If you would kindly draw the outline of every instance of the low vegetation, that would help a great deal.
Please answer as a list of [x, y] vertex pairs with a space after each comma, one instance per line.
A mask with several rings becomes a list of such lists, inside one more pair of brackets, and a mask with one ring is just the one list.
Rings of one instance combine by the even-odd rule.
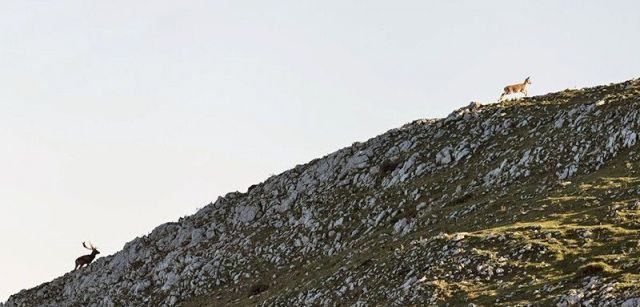
[[640, 122], [640, 80], [620, 83], [459, 109], [444, 119], [419, 120], [272, 177], [243, 193], [233, 192], [178, 222], [161, 225], [148, 235], [129, 242], [120, 253], [94, 261], [82, 274], [70, 273], [44, 285], [14, 295], [7, 304], [13, 306], [46, 304], [105, 305], [257, 306], [344, 305], [355, 306], [384, 305], [518, 306], [570, 306], [584, 303], [593, 306], [636, 306], [640, 301], [640, 154], [636, 145]]

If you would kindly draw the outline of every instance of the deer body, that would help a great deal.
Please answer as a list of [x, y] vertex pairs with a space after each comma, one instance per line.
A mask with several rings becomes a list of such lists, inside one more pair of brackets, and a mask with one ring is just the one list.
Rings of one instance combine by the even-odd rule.
[[75, 261], [75, 266], [74, 271], [79, 268], [80, 268], [84, 265], [87, 266], [94, 260], [96, 256], [100, 253], [93, 244], [89, 243], [89, 246], [83, 242], [83, 246], [88, 249], [92, 251], [91, 254], [82, 256], [77, 258]]
[[525, 97], [528, 95], [527, 90], [527, 86], [531, 84], [530, 77], [527, 77], [524, 81], [523, 83], [514, 84], [506, 86], [504, 90], [499, 99], [500, 102], [504, 96], [507, 95], [517, 93], [523, 93]]

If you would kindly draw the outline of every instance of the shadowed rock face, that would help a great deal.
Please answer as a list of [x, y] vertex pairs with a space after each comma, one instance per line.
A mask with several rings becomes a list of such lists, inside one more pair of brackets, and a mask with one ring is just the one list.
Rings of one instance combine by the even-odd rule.
[[127, 243], [121, 252], [97, 260], [82, 272], [72, 272], [40, 286], [13, 295], [5, 306], [161, 306], [280, 305], [351, 305], [355, 306], [424, 304], [479, 305], [540, 303], [563, 306], [589, 301], [596, 305], [636, 306], [640, 296], [640, 249], [640, 169], [637, 141], [640, 124], [640, 80], [631, 80], [624, 83], [563, 92], [489, 105], [474, 104], [458, 110], [443, 119], [417, 121], [284, 172], [252, 187], [248, 193], [230, 193], [192, 215], [157, 227], [150, 234]]

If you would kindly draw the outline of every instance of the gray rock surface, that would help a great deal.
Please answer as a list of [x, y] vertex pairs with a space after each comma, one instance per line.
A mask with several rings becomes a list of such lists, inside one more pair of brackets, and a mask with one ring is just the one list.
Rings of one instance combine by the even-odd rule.
[[[16, 293], [2, 306], [170, 306], [204, 297], [239, 306], [245, 301], [224, 301], [226, 295], [250, 293], [242, 297], [259, 298], [254, 304], [274, 306], [337, 305], [365, 306], [382, 302], [389, 305], [438, 304], [451, 299], [456, 290], [444, 286], [443, 280], [492, 283], [513, 272], [512, 262], [543, 254], [540, 246], [523, 244], [508, 255], [493, 255], [465, 245], [479, 242], [478, 235], [470, 236], [466, 233], [439, 234], [469, 216], [496, 218], [488, 207], [511, 188], [534, 183], [537, 190], [517, 196], [524, 200], [572, 178], [596, 172], [619, 154], [627, 154], [636, 145], [640, 122], [640, 100], [638, 80], [622, 84], [581, 90], [578, 94], [563, 92], [528, 99], [526, 104], [508, 103], [486, 105], [474, 104], [456, 111], [444, 119], [419, 120], [272, 177], [243, 193], [229, 193], [190, 216], [158, 226], [148, 234], [130, 241], [116, 254], [98, 259], [87, 268], [67, 274], [35, 288]], [[593, 306], [638, 306], [638, 293], [621, 294], [607, 288], [612, 280], [588, 279], [582, 288], [541, 290], [560, 294], [554, 296], [557, 306], [574, 306], [590, 298]], [[497, 246], [516, 240], [506, 235], [481, 239]], [[262, 282], [270, 289], [282, 289], [260, 298]], [[385, 250], [385, 258], [375, 254], [373, 250]], [[445, 265], [455, 265], [457, 270], [444, 270]], [[300, 283], [290, 284], [288, 280], [295, 277]], [[427, 237], [413, 236], [421, 230]]]

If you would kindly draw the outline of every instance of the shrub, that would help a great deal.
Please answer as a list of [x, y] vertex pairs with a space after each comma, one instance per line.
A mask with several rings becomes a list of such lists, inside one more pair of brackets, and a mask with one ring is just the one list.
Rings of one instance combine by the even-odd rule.
[[387, 160], [383, 162], [380, 167], [381, 173], [386, 176], [388, 174], [389, 174], [395, 170], [399, 164], [399, 161], [395, 160]]
[[609, 274], [615, 272], [615, 271], [611, 266], [604, 262], [591, 262], [582, 266], [578, 268], [576, 275], [579, 277], [583, 277], [596, 275], [600, 275]]
[[269, 288], [269, 286], [265, 284], [261, 283], [257, 284], [255, 284], [250, 287], [248, 295], [249, 297], [257, 295], [268, 290]]

